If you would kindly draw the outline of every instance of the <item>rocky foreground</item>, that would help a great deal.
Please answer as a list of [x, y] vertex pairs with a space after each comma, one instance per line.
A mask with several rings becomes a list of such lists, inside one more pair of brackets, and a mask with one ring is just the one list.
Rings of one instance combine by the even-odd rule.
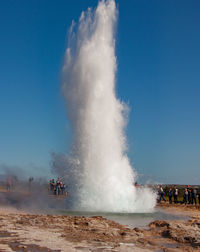
[[146, 229], [135, 228], [131, 229], [127, 227], [106, 219], [100, 216], [96, 216], [88, 218], [84, 217], [58, 216], [48, 215], [37, 215], [5, 210], [0, 212], [0, 251], [13, 251], [34, 252], [41, 251], [45, 252], [72, 251], [169, 251], [200, 251], [200, 210], [195, 208], [187, 208], [179, 206], [174, 206], [162, 205], [163, 208], [172, 210], [174, 212], [190, 215], [191, 218], [187, 221], [164, 221], [158, 220], [150, 223]]

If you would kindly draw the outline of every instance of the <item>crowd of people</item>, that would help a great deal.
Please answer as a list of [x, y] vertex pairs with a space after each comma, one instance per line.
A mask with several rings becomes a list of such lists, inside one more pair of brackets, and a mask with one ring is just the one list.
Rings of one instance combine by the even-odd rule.
[[195, 204], [196, 206], [197, 202], [200, 206], [200, 187], [197, 191], [197, 188], [189, 186], [189, 185], [185, 188], [183, 193], [180, 193], [179, 190], [175, 184], [173, 187], [172, 187], [165, 189], [160, 185], [159, 187], [158, 185], [158, 202], [161, 202], [162, 200], [166, 202], [166, 196], [168, 196], [169, 203], [171, 204], [174, 202], [175, 204], [179, 203], [186, 204]]
[[66, 195], [66, 187], [64, 183], [59, 179], [61, 178], [57, 178], [56, 182], [54, 179], [51, 179], [49, 182], [49, 189], [52, 194], [57, 195]]
[[[195, 205], [199, 204], [200, 206], [200, 187], [191, 186], [187, 185], [185, 188], [180, 186], [177, 187], [176, 185], [172, 186], [165, 186], [163, 189], [163, 185], [158, 185], [157, 190], [157, 202], [159, 203], [163, 201], [165, 202], [169, 200], [169, 204], [173, 204], [171, 203], [178, 204], [176, 203]], [[56, 179], [58, 180], [52, 179], [49, 182], [49, 192], [54, 195], [63, 195], [68, 196], [68, 192], [66, 192], [66, 186], [63, 181], [59, 178]], [[13, 178], [16, 180], [13, 176], [8, 176], [6, 180], [6, 188], [8, 192], [12, 190], [13, 188]], [[34, 179], [35, 178], [31, 177], [28, 179], [29, 185], [29, 191], [31, 191], [32, 184]], [[136, 188], [140, 187], [138, 183], [136, 182], [135, 181], [135, 186]]]

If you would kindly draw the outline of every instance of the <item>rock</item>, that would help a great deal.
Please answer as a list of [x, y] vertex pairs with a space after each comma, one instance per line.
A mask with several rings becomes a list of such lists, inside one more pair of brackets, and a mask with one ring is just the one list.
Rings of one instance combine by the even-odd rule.
[[157, 220], [152, 222], [149, 224], [150, 229], [151, 228], [160, 227], [169, 227], [169, 223], [166, 221], [161, 220]]
[[137, 227], [136, 226], [133, 230], [138, 233], [143, 233], [143, 230]]

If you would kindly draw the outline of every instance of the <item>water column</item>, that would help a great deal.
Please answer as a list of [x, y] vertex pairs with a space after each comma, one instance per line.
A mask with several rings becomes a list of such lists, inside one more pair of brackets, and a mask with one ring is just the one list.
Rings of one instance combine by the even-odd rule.
[[89, 9], [81, 14], [78, 24], [72, 23], [69, 34], [68, 43], [63, 70], [63, 76], [62, 89], [65, 97], [67, 114], [72, 126], [73, 134], [73, 139], [72, 148], [69, 159], [76, 161], [70, 163], [70, 167], [66, 162], [66, 170], [69, 174], [68, 179], [73, 182], [73, 192], [71, 196], [73, 200], [73, 208], [77, 210], [115, 212], [121, 212], [152, 211], [155, 204], [155, 196], [150, 190], [145, 188], [136, 190], [134, 184], [136, 175], [130, 164], [127, 154], [127, 147], [125, 131], [128, 113], [128, 109], [126, 105], [117, 98], [115, 88], [116, 83], [115, 78], [117, 68], [115, 52], [115, 31], [117, 19], [117, 10], [114, 0], [99, 1], [96, 10]]

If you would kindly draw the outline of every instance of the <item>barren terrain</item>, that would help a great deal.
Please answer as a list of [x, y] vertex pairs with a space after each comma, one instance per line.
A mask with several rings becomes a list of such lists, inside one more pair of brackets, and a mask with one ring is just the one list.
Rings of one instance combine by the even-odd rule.
[[72, 251], [169, 251], [200, 251], [200, 212], [198, 208], [190, 206], [174, 205], [165, 204], [158, 205], [166, 211], [190, 216], [189, 221], [177, 220], [159, 220], [151, 222], [145, 229], [136, 228], [132, 229], [100, 216], [94, 216], [89, 218], [83, 217], [62, 216], [54, 215], [43, 215], [26, 213], [12, 208], [0, 208], [0, 251], [14, 251], [33, 252], [41, 251], [45, 252]]

